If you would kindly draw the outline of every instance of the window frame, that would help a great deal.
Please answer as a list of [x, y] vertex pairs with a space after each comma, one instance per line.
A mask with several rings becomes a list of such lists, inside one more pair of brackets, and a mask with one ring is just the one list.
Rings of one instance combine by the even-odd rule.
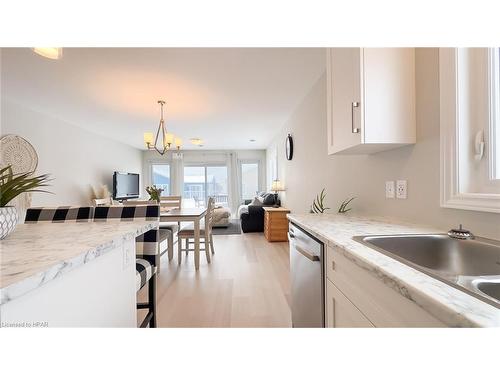
[[248, 198], [243, 197], [243, 177], [242, 168], [243, 164], [257, 164], [258, 169], [257, 176], [257, 187], [258, 191], [260, 191], [262, 187], [261, 180], [261, 160], [259, 159], [239, 159], [238, 161], [239, 167], [238, 165], [239, 171], [239, 193], [241, 198], [239, 198], [243, 201]]
[[[440, 207], [500, 213], [500, 194], [483, 193], [460, 192], [459, 143], [459, 129], [464, 120], [460, 118], [459, 103], [460, 98], [458, 74], [458, 48], [440, 48], [439, 53], [440, 108]], [[490, 117], [490, 133], [491, 131], [491, 115]], [[490, 104], [491, 102], [491, 91], [490, 93]]]
[[170, 162], [156, 161], [150, 161], [149, 166], [149, 186], [154, 185], [153, 178], [153, 167], [156, 165], [167, 165], [169, 168], [169, 195], [172, 195], [172, 166]]
[[488, 65], [489, 97], [489, 107], [490, 111], [489, 124], [489, 156], [489, 181], [496, 182], [500, 181], [500, 165], [497, 165], [500, 158], [500, 48], [489, 48]]

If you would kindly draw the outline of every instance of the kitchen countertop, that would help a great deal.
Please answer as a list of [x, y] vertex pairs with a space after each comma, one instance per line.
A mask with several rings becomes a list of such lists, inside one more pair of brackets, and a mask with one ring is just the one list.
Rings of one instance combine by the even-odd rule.
[[413, 224], [387, 218], [368, 217], [334, 214], [288, 214], [289, 220], [310, 232], [326, 244], [337, 247], [343, 255], [367, 271], [393, 289], [447, 325], [457, 327], [500, 327], [500, 309], [493, 306], [404, 264], [354, 240], [352, 236], [430, 233], [443, 233], [447, 231]]
[[18, 225], [13, 233], [0, 242], [0, 305], [8, 302], [70, 271], [99, 257], [128, 240], [132, 239], [158, 226], [158, 222], [139, 222], [76, 223], [50, 223], [22, 224]]

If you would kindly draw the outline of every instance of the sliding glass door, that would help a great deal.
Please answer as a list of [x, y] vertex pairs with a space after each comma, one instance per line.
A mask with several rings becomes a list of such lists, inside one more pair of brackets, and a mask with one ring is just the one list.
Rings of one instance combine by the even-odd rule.
[[206, 192], [205, 187], [206, 183], [205, 174], [205, 167], [201, 166], [185, 166], [184, 169], [183, 196], [185, 203], [190, 206], [199, 207], [204, 207], [206, 199]]
[[213, 197], [217, 205], [228, 206], [228, 175], [227, 166], [223, 165], [192, 165], [184, 167], [183, 197], [186, 205], [196, 207], [205, 207], [208, 197]]
[[228, 206], [228, 173], [227, 166], [206, 166], [206, 177], [207, 185], [206, 189], [207, 193], [207, 197], [213, 197], [216, 205]]

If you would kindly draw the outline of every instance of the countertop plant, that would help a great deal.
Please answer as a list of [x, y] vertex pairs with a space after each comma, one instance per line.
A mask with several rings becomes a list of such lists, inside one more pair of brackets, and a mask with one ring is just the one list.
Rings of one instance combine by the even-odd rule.
[[22, 193], [37, 192], [48, 192], [39, 188], [50, 186], [46, 183], [50, 181], [49, 174], [44, 174], [37, 176], [32, 176], [33, 172], [19, 173], [13, 173], [11, 165], [0, 169], [0, 207], [6, 207], [10, 201]]

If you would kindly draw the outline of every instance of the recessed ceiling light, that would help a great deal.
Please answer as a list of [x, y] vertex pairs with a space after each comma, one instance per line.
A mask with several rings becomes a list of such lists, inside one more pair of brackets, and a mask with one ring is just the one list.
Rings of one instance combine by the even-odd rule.
[[257, 140], [253, 139], [248, 140], [251, 142], [255, 142]]
[[201, 147], [202, 145], [203, 147], [203, 140], [199, 138], [191, 138], [190, 140], [191, 144], [196, 145]]
[[51, 59], [55, 60], [63, 58], [62, 57], [62, 52], [63, 54], [62, 48], [52, 47], [36, 47], [32, 48], [34, 52], [41, 56]]

